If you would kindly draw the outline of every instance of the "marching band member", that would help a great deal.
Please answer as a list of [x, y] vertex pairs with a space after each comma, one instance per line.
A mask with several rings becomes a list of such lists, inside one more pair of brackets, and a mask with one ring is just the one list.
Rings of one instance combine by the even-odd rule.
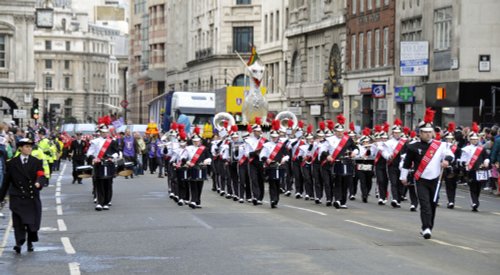
[[376, 149], [374, 162], [375, 168], [375, 174], [377, 182], [378, 190], [379, 197], [378, 202], [379, 205], [385, 205], [387, 202], [388, 174], [387, 176], [387, 163], [386, 158], [382, 157], [382, 153], [384, 149], [384, 144], [387, 140], [388, 137], [386, 132], [381, 129], [383, 128], [379, 125], [376, 125], [375, 128], [376, 133], [375, 134], [375, 149]]
[[265, 164], [265, 169], [266, 173], [269, 183], [269, 188], [270, 200], [271, 208], [276, 208], [279, 201], [279, 189], [280, 179], [284, 176], [285, 172], [284, 166], [289, 159], [289, 157], [286, 153], [286, 146], [285, 142], [279, 140], [279, 135], [278, 131], [280, 126], [280, 122], [276, 119], [273, 123], [273, 129], [270, 133], [271, 141], [265, 143], [259, 155], [260, 160]]
[[450, 122], [448, 125], [448, 129], [444, 136], [444, 138], [447, 144], [449, 149], [454, 155], [454, 160], [449, 167], [446, 168], [443, 173], [443, 177], [446, 185], [446, 192], [448, 200], [447, 208], [452, 209], [454, 208], [456, 192], [458, 177], [458, 173], [457, 160], [460, 159], [462, 150], [458, 150], [458, 146], [455, 140], [454, 133], [456, 128], [454, 122]]
[[230, 136], [231, 140], [228, 144], [228, 147], [224, 154], [223, 158], [226, 162], [229, 169], [230, 181], [232, 191], [233, 199], [235, 201], [241, 200], [239, 201], [243, 202], [241, 199], [244, 193], [244, 189], [240, 184], [238, 174], [238, 167], [240, 144], [240, 138], [238, 132], [238, 125], [231, 125], [231, 131]]
[[416, 167], [414, 175], [420, 205], [420, 209], [422, 236], [426, 239], [430, 239], [434, 223], [437, 202], [437, 198], [439, 190], [441, 169], [446, 168], [453, 159], [453, 157], [446, 144], [438, 140], [433, 140], [434, 130], [433, 123], [434, 112], [429, 108], [427, 108], [423, 121], [419, 123], [420, 141], [408, 145], [404, 162], [400, 177], [403, 185], [408, 185], [408, 173], [410, 168]]
[[317, 140], [315, 143], [315, 147], [312, 159], [313, 159], [313, 171], [315, 195], [315, 204], [321, 204], [321, 202], [325, 188], [326, 182], [329, 181], [329, 174], [327, 173], [324, 175], [326, 178], [323, 177], [322, 170], [321, 161], [321, 156], [320, 152], [323, 146], [326, 146], [327, 142], [325, 138], [325, 133], [326, 129], [324, 120], [319, 122], [319, 127], [316, 131]]
[[320, 166], [320, 173], [321, 181], [323, 185], [326, 199], [326, 206], [329, 207], [333, 205], [334, 191], [333, 181], [332, 168], [331, 162], [325, 160], [328, 155], [329, 155], [330, 145], [328, 138], [332, 137], [332, 131], [334, 128], [334, 124], [332, 120], [327, 120], [327, 129], [325, 132], [325, 142], [321, 143], [321, 146], [319, 150]]
[[112, 185], [116, 170], [115, 166], [115, 162], [121, 157], [120, 154], [117, 142], [110, 137], [108, 127], [104, 124], [100, 124], [98, 129], [100, 136], [92, 140], [89, 148], [87, 152], [87, 157], [90, 159], [93, 166], [95, 186], [97, 198], [97, 204], [95, 207], [95, 211], [109, 210], [109, 208], [112, 196]]
[[305, 137], [305, 144], [299, 146], [299, 151], [298, 160], [300, 163], [304, 189], [305, 189], [305, 200], [313, 199], [314, 197], [313, 173], [313, 169], [312, 164], [314, 160], [313, 155], [317, 148], [317, 144], [314, 140], [314, 136], [312, 133], [313, 126], [309, 125], [307, 129], [307, 133]]
[[82, 133], [78, 132], [76, 134], [76, 138], [72, 141], [68, 152], [71, 156], [73, 167], [73, 174], [72, 172], [73, 179], [72, 183], [78, 182], [80, 184], [82, 183], [82, 179], [78, 177], [76, 169], [79, 166], [83, 166], [85, 163], [85, 151], [87, 146], [86, 141], [82, 140]]
[[239, 188], [239, 195], [238, 193], [240, 203], [244, 203], [245, 199], [250, 202], [252, 201], [251, 183], [249, 173], [249, 154], [247, 141], [252, 131], [252, 126], [247, 124], [247, 131], [244, 131], [242, 135], [242, 141], [239, 145], [237, 157], [238, 161]]
[[[287, 162], [284, 166], [285, 172], [284, 176], [281, 179], [280, 185], [282, 190], [284, 190], [284, 195], [288, 197], [292, 194], [294, 179], [291, 162]], [[280, 126], [278, 132], [280, 136], [279, 141], [285, 142], [286, 146], [285, 152], [290, 158], [290, 149], [289, 142], [292, 138], [294, 130], [293, 127], [294, 125], [293, 120], [289, 119], [287, 123], [287, 128], [285, 129]]]
[[233, 192], [231, 176], [228, 172], [229, 165], [230, 159], [230, 154], [229, 154], [231, 138], [226, 131], [224, 134], [224, 139], [222, 143], [219, 147], [219, 152], [218, 159], [220, 160], [219, 165], [221, 181], [221, 196], [225, 195], [226, 199], [230, 199], [233, 198]]
[[348, 186], [350, 185], [354, 175], [354, 163], [352, 160], [359, 152], [353, 140], [349, 136], [344, 133], [345, 129], [344, 127], [345, 119], [342, 114], [337, 116], [337, 122], [334, 127], [335, 129], [335, 135], [329, 138], [327, 138], [328, 144], [327, 156], [324, 162], [329, 162], [333, 167], [333, 176], [335, 183], [335, 198], [334, 207], [337, 208], [347, 209], [346, 203], [347, 199]]
[[405, 154], [407, 138], [401, 137], [402, 131], [401, 127], [402, 123], [400, 119], [396, 119], [392, 128], [392, 137], [387, 141], [386, 141], [382, 151], [382, 156], [386, 159], [387, 163], [387, 171], [388, 175], [391, 185], [391, 189], [392, 199], [391, 204], [393, 208], [401, 208], [400, 202], [404, 197], [404, 187], [399, 180], [400, 176], [400, 170], [399, 166], [401, 159], [401, 154]]
[[305, 145], [305, 141], [304, 141], [302, 128], [304, 127], [303, 121], [299, 121], [297, 127], [295, 131], [295, 138], [291, 140], [288, 144], [288, 149], [289, 149], [292, 161], [291, 162], [291, 170], [294, 181], [295, 187], [295, 197], [298, 199], [302, 198], [304, 190], [304, 180], [302, 172], [302, 164], [303, 160], [299, 159], [300, 149], [301, 146]]
[[[354, 175], [353, 179], [351, 183], [348, 187], [349, 191], [349, 200], [355, 200], [355, 198], [357, 191], [358, 180], [357, 175], [355, 172]], [[355, 143], [357, 147], [357, 142], [356, 138], [357, 134], [355, 131], [355, 126], [354, 122], [350, 122], [349, 127], [349, 131], [347, 134]]]
[[374, 159], [376, 151], [374, 147], [375, 145], [371, 144], [371, 139], [370, 134], [371, 130], [369, 128], [365, 128], [362, 132], [363, 135], [359, 138], [358, 145], [359, 154], [355, 157], [356, 169], [356, 176], [360, 182], [361, 193], [363, 202], [367, 203], [368, 196], [371, 190], [372, 186], [372, 181], [374, 174], [373, 168], [374, 166]]
[[173, 172], [176, 178], [176, 182], [174, 190], [175, 194], [179, 197], [177, 204], [180, 206], [182, 206], [189, 201], [190, 194], [189, 191], [189, 179], [188, 168], [187, 163], [189, 156], [187, 148], [187, 138], [186, 134], [182, 128], [179, 132], [178, 148], [173, 149], [172, 159], [171, 160], [173, 164]]
[[220, 180], [220, 171], [218, 155], [219, 155], [219, 147], [222, 142], [222, 140], [219, 134], [220, 133], [216, 133], [215, 132], [210, 145], [210, 149], [211, 155], [213, 159], [211, 167], [212, 169], [212, 183], [213, 181], [212, 191], [216, 191], [217, 193], [221, 193]]
[[169, 197], [173, 199], [177, 202], [179, 201], [179, 191], [177, 179], [177, 176], [175, 175], [174, 166], [175, 163], [173, 159], [176, 151], [179, 147], [179, 143], [177, 139], [177, 135], [178, 135], [177, 131], [178, 127], [177, 123], [171, 122], [170, 130], [166, 133], [166, 137], [168, 140], [165, 145], [165, 152], [166, 150], [165, 158], [166, 166], [165, 164], [166, 174], [168, 178], [167, 182], [169, 193]]
[[478, 145], [479, 141], [479, 127], [475, 121], [472, 126], [471, 131], [468, 136], [470, 144], [462, 149], [462, 155], [460, 161], [465, 167], [470, 179], [468, 183], [470, 191], [472, 212], [478, 212], [478, 208], [480, 204], [479, 199], [482, 183], [489, 180], [489, 175], [488, 173], [490, 161], [487, 151], [482, 147]]
[[211, 164], [212, 160], [210, 157], [208, 150], [205, 146], [201, 145], [200, 129], [197, 127], [195, 127], [193, 136], [190, 138], [193, 144], [187, 147], [189, 158], [186, 164], [190, 167], [189, 170], [190, 180], [189, 182], [191, 199], [189, 205], [193, 209], [197, 208], [201, 208], [201, 195], [203, 187], [204, 180], [206, 180], [206, 166]]
[[261, 118], [256, 116], [255, 121], [256, 123], [252, 126], [253, 136], [251, 136], [246, 140], [247, 148], [249, 155], [249, 173], [251, 185], [252, 195], [252, 202], [254, 205], [258, 205], [262, 204], [262, 200], [264, 196], [264, 172], [262, 163], [259, 158], [260, 153], [267, 139], [262, 137]]
[[[410, 211], [412, 212], [416, 212], [418, 205], [419, 205], [417, 193], [414, 176], [415, 168], [413, 167], [409, 169], [408, 170], [408, 174], [407, 178], [408, 184], [405, 186], [409, 192], [410, 198]], [[408, 140], [407, 145], [412, 144], [413, 144], [420, 141], [419, 140], [416, 136], [416, 132], [412, 131], [409, 136]], [[406, 150], [405, 153], [401, 154], [401, 160], [399, 166], [399, 170], [403, 169], [403, 165], [405, 160], [406, 154]]]

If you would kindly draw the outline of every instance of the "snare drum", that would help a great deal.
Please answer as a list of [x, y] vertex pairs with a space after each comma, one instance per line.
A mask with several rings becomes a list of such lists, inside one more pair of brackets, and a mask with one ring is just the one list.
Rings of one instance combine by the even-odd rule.
[[350, 176], [354, 175], [354, 164], [353, 160], [349, 159], [341, 159], [343, 160], [338, 160], [334, 162], [333, 169], [332, 168], [333, 174], [341, 176]]
[[176, 169], [176, 172], [179, 180], [181, 181], [185, 181], [189, 180], [189, 172], [187, 168], [183, 167], [181, 168]]
[[133, 174], [134, 163], [132, 162], [126, 162], [122, 165], [118, 165], [117, 168], [117, 174], [120, 176], [127, 177]]
[[356, 169], [359, 171], [365, 171], [363, 172], [369, 171], [373, 171], [373, 165], [371, 164], [363, 164], [361, 163], [356, 165]]
[[76, 167], [76, 173], [78, 178], [88, 178], [92, 177], [93, 171], [93, 167], [89, 165], [85, 165], [87, 166], [80, 166]]
[[189, 171], [190, 179], [194, 181], [203, 181], [207, 179], [207, 171], [206, 167], [194, 166], [196, 167], [192, 167]]
[[266, 170], [267, 175], [269, 180], [279, 180], [284, 177], [285, 171], [284, 169], [280, 169], [279, 165], [275, 167], [268, 167]]

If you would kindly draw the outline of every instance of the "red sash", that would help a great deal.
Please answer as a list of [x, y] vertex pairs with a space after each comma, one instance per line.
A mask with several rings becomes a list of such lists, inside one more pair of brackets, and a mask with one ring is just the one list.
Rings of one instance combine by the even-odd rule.
[[476, 162], [479, 156], [483, 150], [483, 147], [480, 147], [478, 146], [475, 151], [468, 165], [468, 170], [472, 170], [472, 169]]
[[[335, 161], [335, 160], [340, 153], [347, 142], [349, 138], [349, 136], [348, 135], [344, 135], [343, 137], [336, 148], [332, 154], [332, 162]], [[322, 165], [326, 164], [327, 160], [326, 160], [322, 162]]]
[[457, 146], [455, 143], [451, 148], [452, 153], [455, 154], [457, 147]]
[[279, 142], [275, 147], [271, 153], [268, 160], [273, 161], [276, 156], [279, 152], [283, 146], [284, 144], [283, 142]]
[[374, 164], [377, 164], [379, 160], [382, 155], [381, 151], [379, 150], [377, 153], [376, 158], [375, 156]]
[[247, 156], [244, 155], [238, 162], [238, 163], [240, 166], [244, 164], [247, 159]]
[[300, 152], [300, 146], [304, 145], [306, 143], [302, 140], [301, 139], [298, 145], [297, 145], [295, 150], [296, 150], [292, 158], [292, 159], [294, 162], [297, 158]]
[[[266, 139], [262, 137], [263, 138], [260, 138], [256, 148], [254, 151], [258, 151], [261, 150], [264, 144], [267, 140]], [[251, 157], [250, 162], [253, 162], [254, 158], [252, 158]]]
[[97, 156], [98, 159], [102, 159], [102, 158], [104, 155], [106, 151], [110, 145], [112, 141], [112, 139], [108, 138], [107, 138], [104, 143], [99, 152]]
[[392, 162], [400, 152], [407, 140], [403, 138], [401, 138], [398, 143], [393, 153], [392, 158], [388, 161], [388, 165], [390, 165]]
[[205, 145], [204, 147], [203, 145], [199, 147], [195, 153], [191, 160], [191, 164], [194, 165], [196, 164], [199, 158], [205, 149]]
[[435, 140], [431, 143], [430, 147], [427, 150], [418, 167], [414, 174], [415, 180], [419, 180], [423, 172], [432, 159], [435, 153], [441, 144], [441, 142], [437, 140]]
[[320, 145], [318, 144], [316, 149], [314, 153], [313, 154], [312, 159], [313, 161], [316, 160], [319, 154], [320, 147], [319, 147]]

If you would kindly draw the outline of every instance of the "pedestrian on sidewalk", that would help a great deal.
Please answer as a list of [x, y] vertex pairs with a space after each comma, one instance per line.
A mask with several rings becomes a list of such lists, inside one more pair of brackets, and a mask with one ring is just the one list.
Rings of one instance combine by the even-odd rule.
[[46, 179], [43, 169], [42, 161], [32, 156], [31, 155], [33, 143], [30, 139], [24, 138], [19, 140], [17, 145], [21, 154], [13, 158], [6, 163], [6, 170], [5, 179], [0, 190], [0, 203], [3, 203], [5, 197], [8, 191], [10, 201], [9, 206], [12, 213], [12, 220], [16, 244], [13, 248], [17, 254], [20, 254], [22, 245], [27, 241], [27, 248], [29, 252], [34, 251], [33, 243], [39, 241], [38, 232], [40, 228], [42, 212], [42, 207], [40, 197], [40, 191], [45, 183]]

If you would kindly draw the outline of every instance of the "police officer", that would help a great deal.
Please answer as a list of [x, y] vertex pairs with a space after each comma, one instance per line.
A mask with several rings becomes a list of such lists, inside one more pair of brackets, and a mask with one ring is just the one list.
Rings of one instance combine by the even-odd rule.
[[85, 150], [87, 147], [86, 141], [82, 140], [82, 133], [78, 132], [76, 134], [76, 138], [72, 141], [69, 150], [69, 154], [73, 155], [72, 156], [73, 172], [72, 171], [73, 179], [72, 183], [74, 184], [77, 180], [80, 185], [82, 183], [82, 179], [78, 177], [76, 170], [77, 166], [83, 166], [85, 163], [86, 154], [85, 156]]

